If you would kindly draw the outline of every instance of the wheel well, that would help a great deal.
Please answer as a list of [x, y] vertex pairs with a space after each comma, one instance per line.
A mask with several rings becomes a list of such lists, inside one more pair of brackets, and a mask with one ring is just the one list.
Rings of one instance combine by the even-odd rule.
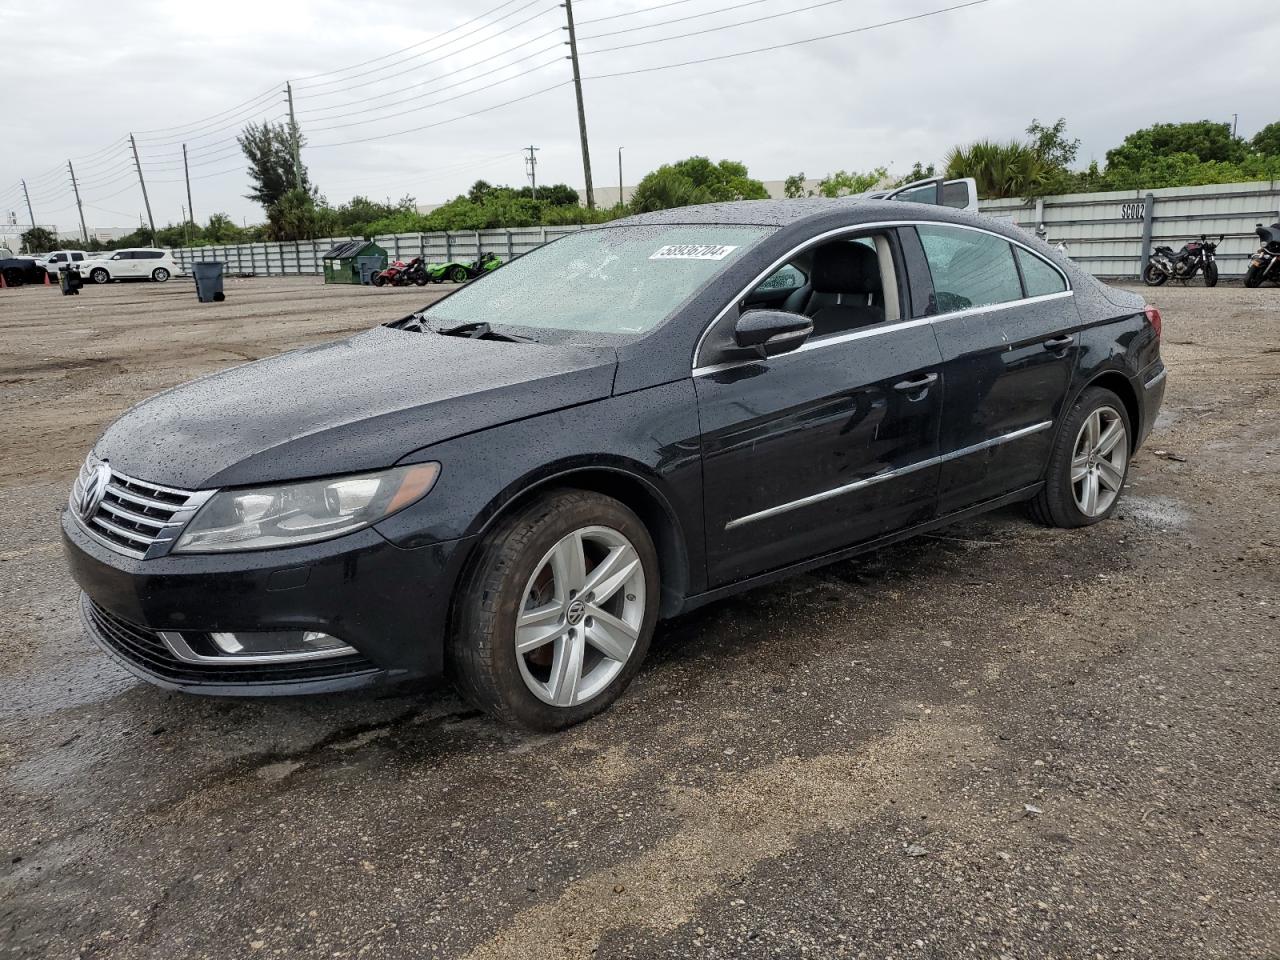
[[584, 468], [551, 477], [524, 490], [505, 504], [486, 524], [486, 529], [514, 509], [518, 509], [533, 498], [556, 488], [566, 488], [587, 490], [611, 497], [630, 508], [644, 524], [653, 540], [658, 555], [661, 590], [660, 616], [674, 615], [682, 606], [689, 584], [688, 560], [678, 523], [660, 496], [646, 483], [634, 476], [619, 470], [592, 468]]
[[1127, 377], [1115, 370], [1101, 374], [1085, 386], [1099, 386], [1116, 394], [1124, 404], [1130, 420], [1131, 428], [1130, 438], [1131, 454], [1136, 448], [1137, 440], [1141, 430], [1141, 410], [1136, 392]]

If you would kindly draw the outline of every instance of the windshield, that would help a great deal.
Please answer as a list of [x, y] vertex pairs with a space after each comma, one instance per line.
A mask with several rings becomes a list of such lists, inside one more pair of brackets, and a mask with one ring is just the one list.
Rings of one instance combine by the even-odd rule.
[[653, 329], [702, 286], [769, 233], [769, 228], [734, 226], [668, 225], [611, 227], [572, 234], [526, 254], [426, 310], [424, 320], [435, 328], [481, 323], [610, 335], [634, 336]]

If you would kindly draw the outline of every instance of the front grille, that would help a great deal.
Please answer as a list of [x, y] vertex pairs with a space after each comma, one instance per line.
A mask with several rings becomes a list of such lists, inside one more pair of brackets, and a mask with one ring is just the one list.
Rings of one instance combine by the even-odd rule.
[[165, 553], [195, 512], [212, 495], [211, 491], [186, 491], [146, 482], [121, 474], [90, 454], [74, 483], [69, 502], [70, 509], [84, 530], [98, 541], [120, 552], [139, 559], [145, 559]]
[[319, 681], [375, 672], [378, 667], [359, 654], [307, 662], [267, 664], [193, 664], [178, 659], [158, 632], [119, 618], [82, 594], [81, 606], [84, 622], [92, 637], [110, 651], [145, 673], [176, 684], [221, 684], [225, 685]]

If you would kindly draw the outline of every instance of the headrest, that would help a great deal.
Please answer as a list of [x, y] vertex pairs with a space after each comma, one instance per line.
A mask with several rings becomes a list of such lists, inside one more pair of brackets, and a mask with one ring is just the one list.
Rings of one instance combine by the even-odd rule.
[[882, 290], [878, 257], [874, 250], [862, 243], [841, 241], [829, 243], [818, 248], [814, 256], [811, 279], [813, 290], [820, 293], [841, 294], [859, 294], [878, 293]]

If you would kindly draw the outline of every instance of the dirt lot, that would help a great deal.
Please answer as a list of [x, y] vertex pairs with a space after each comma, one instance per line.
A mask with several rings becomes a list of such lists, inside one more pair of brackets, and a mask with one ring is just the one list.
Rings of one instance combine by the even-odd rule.
[[0, 516], [0, 957], [761, 957], [1280, 958], [1280, 290], [1160, 289], [1170, 387], [1158, 431], [1137, 458], [1120, 515], [1084, 532], [1045, 531], [1011, 510], [715, 605], [659, 628], [650, 664], [612, 712], [562, 736], [536, 738], [493, 725], [443, 690], [260, 702], [172, 696], [130, 679], [83, 639], [56, 540], [57, 510], [92, 438], [117, 412], [159, 388], [226, 365], [341, 334], [408, 311], [423, 291], [329, 288], [306, 280], [229, 282], [226, 304], [197, 306], [188, 283], [86, 289], [77, 299], [41, 289], [0, 291]]

